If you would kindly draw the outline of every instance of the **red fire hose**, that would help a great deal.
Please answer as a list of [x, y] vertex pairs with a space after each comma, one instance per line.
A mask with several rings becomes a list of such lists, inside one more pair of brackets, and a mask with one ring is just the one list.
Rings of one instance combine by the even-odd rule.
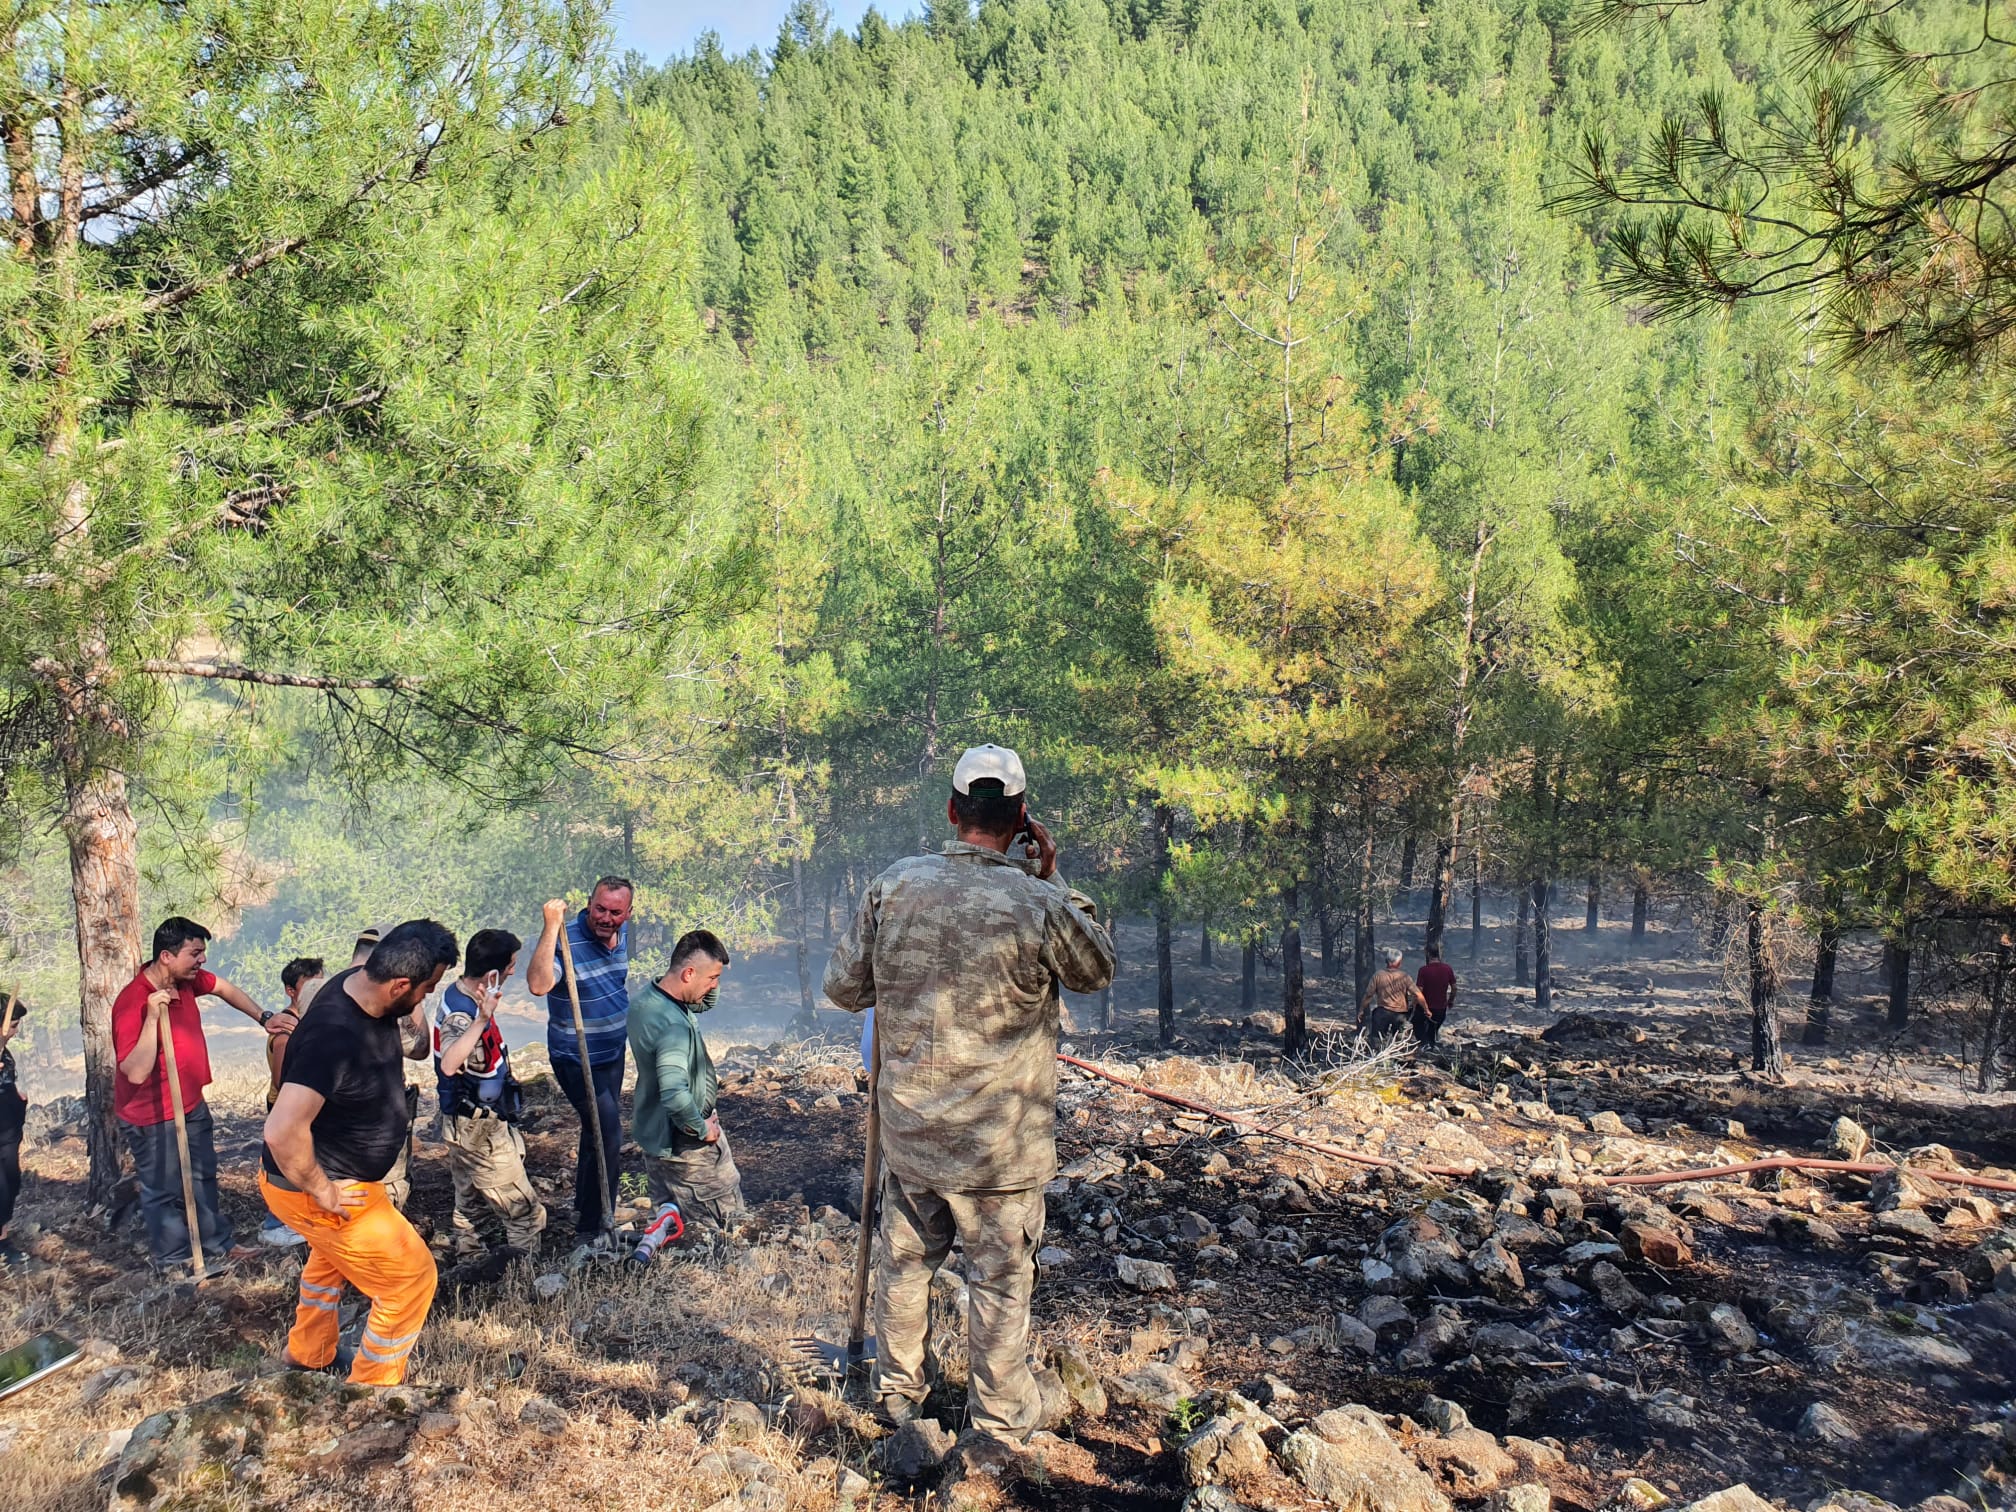
[[[1779, 1169], [1823, 1171], [1874, 1176], [1894, 1170], [1921, 1179], [2016, 1194], [2016, 1182], [1961, 1172], [1894, 1166], [1878, 1162], [1862, 1162], [1779, 1156], [1735, 1165], [1681, 1171], [1594, 1177], [1596, 1181], [1609, 1186], [1644, 1186], [1724, 1178]], [[1144, 1085], [1075, 1056], [1059, 1054], [1058, 1061], [1151, 1099], [1197, 1113], [1249, 1132], [1355, 1164], [1377, 1168], [1398, 1168], [1402, 1162], [1274, 1131], [1252, 1128], [1249, 1120], [1199, 1102]], [[1413, 1166], [1426, 1174], [1463, 1180], [1472, 1174], [1468, 1169], [1444, 1166]]]

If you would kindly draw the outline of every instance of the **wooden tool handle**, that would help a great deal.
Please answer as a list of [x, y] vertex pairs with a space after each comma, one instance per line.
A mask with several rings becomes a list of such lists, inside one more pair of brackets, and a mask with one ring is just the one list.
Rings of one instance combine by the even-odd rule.
[[207, 1275], [200, 1231], [184, 1105], [177, 1067], [171, 1023], [166, 1009], [156, 1011], [157, 1033], [167, 1081], [175, 1126], [186, 1218], [192, 1253], [192, 1274], [199, 1284]]
[[601, 1227], [606, 1232], [613, 1228], [614, 1194], [611, 1187], [599, 1116], [599, 1105], [594, 1082], [567, 925], [563, 924], [558, 939], [565, 981], [582, 1069], [586, 1108], [602, 1195], [600, 1205]]

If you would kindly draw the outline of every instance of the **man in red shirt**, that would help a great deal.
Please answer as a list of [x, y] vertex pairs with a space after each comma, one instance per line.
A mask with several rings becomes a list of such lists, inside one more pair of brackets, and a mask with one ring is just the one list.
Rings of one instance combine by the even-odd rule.
[[192, 1260], [170, 1091], [159, 1033], [165, 1023], [172, 1041], [190, 1151], [190, 1164], [206, 1267], [212, 1268], [233, 1254], [231, 1230], [219, 1207], [212, 1119], [203, 1094], [212, 1077], [206, 1041], [196, 999], [214, 995], [274, 1033], [293, 1029], [293, 1016], [265, 1014], [242, 990], [204, 970], [210, 934], [204, 927], [178, 915], [164, 920], [154, 932], [152, 957], [114, 1001], [111, 1017], [117, 1068], [113, 1106], [135, 1161], [152, 1262], [160, 1271], [182, 1266]]
[[1425, 1005], [1425, 1011], [1416, 1012], [1414, 1025], [1418, 1040], [1422, 1046], [1434, 1046], [1453, 1000], [1456, 978], [1453, 968], [1442, 960], [1439, 946], [1430, 944], [1425, 949], [1425, 963], [1416, 977], [1416, 983]]

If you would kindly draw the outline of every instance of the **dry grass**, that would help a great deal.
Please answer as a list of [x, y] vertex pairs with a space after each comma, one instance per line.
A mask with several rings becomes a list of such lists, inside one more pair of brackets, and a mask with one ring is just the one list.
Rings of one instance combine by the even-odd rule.
[[[296, 1481], [276, 1463], [256, 1492], [219, 1484], [203, 1506], [333, 1508], [390, 1506], [523, 1509], [526, 1487], [536, 1485], [541, 1506], [706, 1507], [737, 1490], [744, 1476], [707, 1452], [707, 1426], [717, 1401], [738, 1397], [773, 1409], [774, 1426], [740, 1448], [778, 1468], [764, 1478], [807, 1512], [833, 1505], [834, 1456], [865, 1464], [871, 1428], [850, 1408], [807, 1391], [794, 1377], [794, 1335], [844, 1335], [851, 1235], [823, 1257], [779, 1229], [750, 1244], [678, 1250], [642, 1274], [621, 1266], [583, 1270], [553, 1299], [537, 1298], [530, 1266], [479, 1292], [443, 1291], [413, 1359], [413, 1381], [466, 1393], [465, 1430], [439, 1442], [418, 1441], [399, 1466], [368, 1478], [327, 1475]], [[31, 1244], [40, 1264], [0, 1281], [0, 1340], [9, 1343], [52, 1329], [88, 1345], [88, 1358], [0, 1408], [0, 1433], [12, 1432], [0, 1493], [3, 1512], [74, 1512], [105, 1507], [121, 1435], [151, 1414], [243, 1385], [271, 1367], [292, 1312], [298, 1250], [255, 1261], [199, 1291], [162, 1285], [148, 1273], [130, 1239], [111, 1240], [78, 1207], [83, 1163], [77, 1151], [43, 1146], [25, 1152], [32, 1182], [21, 1214], [43, 1229]], [[265, 1080], [242, 1072], [212, 1087], [222, 1147], [256, 1136]], [[544, 1396], [570, 1413], [570, 1429], [557, 1443], [518, 1422], [531, 1398]], [[242, 1189], [245, 1173], [225, 1159], [227, 1192]], [[134, 1372], [109, 1392], [104, 1371]], [[817, 1449], [793, 1428], [820, 1431]]]
[[[786, 1408], [774, 1427], [739, 1447], [779, 1468], [767, 1479], [807, 1512], [833, 1505], [833, 1465], [806, 1470], [807, 1461], [835, 1454], [861, 1465], [871, 1431], [855, 1411], [793, 1381], [789, 1338], [820, 1330], [833, 1338], [846, 1306], [845, 1269], [793, 1250], [759, 1245], [706, 1262], [681, 1258], [641, 1274], [614, 1268], [581, 1273], [553, 1300], [537, 1299], [525, 1268], [481, 1299], [443, 1295], [414, 1358], [413, 1381], [467, 1393], [466, 1428], [439, 1443], [417, 1441], [406, 1461], [371, 1478], [296, 1478], [276, 1463], [256, 1494], [232, 1488], [210, 1506], [524, 1508], [526, 1486], [536, 1485], [542, 1506], [705, 1507], [737, 1490], [744, 1476], [705, 1453], [703, 1424], [714, 1401], [735, 1397]], [[268, 1352], [219, 1330], [223, 1316], [249, 1313], [274, 1349], [292, 1302], [291, 1265], [256, 1280], [215, 1284], [200, 1294], [156, 1296], [142, 1279], [102, 1305], [78, 1306], [75, 1292], [54, 1269], [7, 1282], [0, 1300], [0, 1329], [11, 1339], [52, 1327], [91, 1341], [97, 1355], [8, 1404], [3, 1420], [16, 1431], [0, 1499], [7, 1512], [74, 1512], [106, 1505], [117, 1436], [151, 1413], [245, 1384], [264, 1367]], [[558, 1443], [519, 1423], [521, 1409], [537, 1396], [565, 1407], [572, 1424]], [[131, 1388], [84, 1403], [93, 1376], [118, 1364], [140, 1371]], [[833, 1420], [824, 1449], [813, 1451], [792, 1427], [818, 1424]]]

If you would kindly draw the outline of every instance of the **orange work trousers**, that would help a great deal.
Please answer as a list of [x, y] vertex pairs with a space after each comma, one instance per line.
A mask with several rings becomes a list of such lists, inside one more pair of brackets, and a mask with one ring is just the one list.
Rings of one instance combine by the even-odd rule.
[[339, 1345], [338, 1306], [346, 1280], [373, 1303], [348, 1379], [355, 1383], [374, 1386], [398, 1385], [404, 1379], [407, 1359], [422, 1330], [437, 1286], [434, 1258], [409, 1221], [392, 1205], [383, 1183], [360, 1183], [368, 1201], [342, 1216], [328, 1214], [306, 1194], [278, 1188], [262, 1170], [261, 1192], [272, 1213], [305, 1239], [310, 1253], [302, 1272], [295, 1322], [288, 1338], [288, 1354], [297, 1365], [322, 1368], [335, 1360]]

